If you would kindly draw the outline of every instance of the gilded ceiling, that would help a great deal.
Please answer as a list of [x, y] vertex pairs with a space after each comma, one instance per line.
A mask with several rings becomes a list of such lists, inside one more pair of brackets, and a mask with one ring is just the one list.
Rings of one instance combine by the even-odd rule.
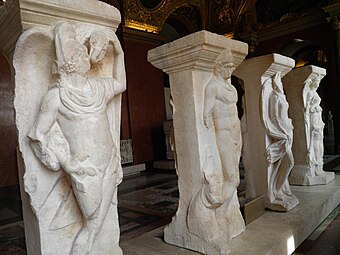
[[220, 34], [237, 34], [246, 31], [256, 31], [265, 25], [298, 18], [305, 10], [313, 8], [317, 8], [330, 2], [333, 0], [102, 0], [119, 8], [122, 14], [123, 19], [122, 23], [124, 26], [158, 34], [162, 29], [163, 25], [171, 19], [172, 23], [182, 24], [185, 27], [193, 28], [191, 30], [205, 29]]

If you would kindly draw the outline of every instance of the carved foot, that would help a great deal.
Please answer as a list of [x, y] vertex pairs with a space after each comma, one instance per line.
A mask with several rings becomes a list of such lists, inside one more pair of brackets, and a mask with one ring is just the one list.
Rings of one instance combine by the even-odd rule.
[[298, 198], [294, 195], [293, 194], [289, 195], [284, 194], [280, 194], [278, 195], [273, 195], [266, 199], [265, 203], [265, 207], [271, 210], [276, 211], [281, 211], [286, 212], [292, 209], [299, 204], [299, 202]]

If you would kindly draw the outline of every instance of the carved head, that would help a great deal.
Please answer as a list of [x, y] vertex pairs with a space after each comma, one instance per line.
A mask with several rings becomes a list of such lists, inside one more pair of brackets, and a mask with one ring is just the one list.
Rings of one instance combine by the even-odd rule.
[[273, 90], [279, 93], [280, 94], [284, 94], [282, 81], [281, 80], [281, 72], [277, 72], [276, 74], [272, 76], [272, 82]]
[[107, 50], [107, 48], [109, 44], [109, 40], [105, 33], [100, 31], [95, 31], [91, 34], [90, 39], [90, 57], [91, 63], [96, 63], [100, 61], [105, 57]]
[[59, 74], [67, 74], [78, 73], [83, 75], [90, 70], [90, 58], [86, 46], [82, 44], [76, 40], [76, 33], [74, 27], [67, 23], [59, 23], [55, 29], [55, 35], [56, 61], [56, 68], [55, 72]]
[[232, 74], [235, 69], [234, 60], [234, 58], [229, 48], [224, 50], [220, 54], [216, 59], [214, 69], [214, 74], [216, 75], [220, 74], [225, 80], [231, 77]]
[[318, 88], [322, 78], [321, 75], [316, 75], [312, 80], [311, 84], [310, 85], [311, 89], [315, 89], [316, 90]]

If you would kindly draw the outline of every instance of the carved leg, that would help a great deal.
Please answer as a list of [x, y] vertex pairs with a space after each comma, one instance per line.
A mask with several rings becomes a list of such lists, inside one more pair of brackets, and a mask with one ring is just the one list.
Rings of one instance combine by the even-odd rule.
[[223, 186], [223, 192], [225, 200], [225, 206], [228, 207], [233, 195], [237, 188], [240, 182], [239, 171], [239, 163], [241, 151], [241, 136], [239, 135], [236, 140], [231, 136], [229, 131], [225, 130], [219, 130], [216, 137], [217, 143], [218, 148], [221, 160], [222, 170], [225, 182]]
[[111, 203], [116, 189], [115, 181], [116, 179], [116, 174], [113, 173], [115, 166], [109, 165], [105, 172], [102, 183], [103, 198], [98, 212], [94, 218], [88, 219], [84, 218], [84, 226], [79, 232], [74, 242], [70, 255], [86, 255], [90, 253], [96, 237], [102, 228], [105, 219]]
[[[292, 152], [290, 149], [288, 149], [282, 159], [278, 168], [278, 170], [275, 182], [275, 190], [279, 191], [283, 190], [284, 194], [285, 193], [284, 188], [285, 181], [286, 183], [288, 179], [288, 177], [294, 165], [294, 160]], [[290, 192], [290, 187], [288, 186], [289, 194]]]

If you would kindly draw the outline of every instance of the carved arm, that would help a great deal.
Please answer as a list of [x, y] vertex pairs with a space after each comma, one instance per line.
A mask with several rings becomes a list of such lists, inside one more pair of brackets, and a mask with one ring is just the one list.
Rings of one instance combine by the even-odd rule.
[[209, 82], [205, 89], [204, 98], [203, 118], [203, 122], [206, 128], [210, 128], [212, 120], [212, 116], [213, 110], [214, 107], [217, 94], [217, 90], [213, 83]]
[[60, 97], [56, 88], [52, 89], [44, 96], [37, 119], [34, 125], [30, 131], [28, 137], [31, 141], [31, 145], [34, 152], [44, 165], [46, 165], [50, 170], [56, 171], [60, 169], [60, 165], [55, 154], [48, 148], [46, 135], [51, 129], [56, 121], [58, 110], [58, 101], [56, 100], [56, 96]]
[[115, 33], [113, 33], [109, 35], [109, 38], [110, 42], [112, 45], [114, 50], [115, 56], [113, 68], [113, 79], [117, 81], [117, 83], [115, 83], [115, 94], [119, 94], [123, 93], [126, 89], [125, 75], [124, 54], [120, 43]]

